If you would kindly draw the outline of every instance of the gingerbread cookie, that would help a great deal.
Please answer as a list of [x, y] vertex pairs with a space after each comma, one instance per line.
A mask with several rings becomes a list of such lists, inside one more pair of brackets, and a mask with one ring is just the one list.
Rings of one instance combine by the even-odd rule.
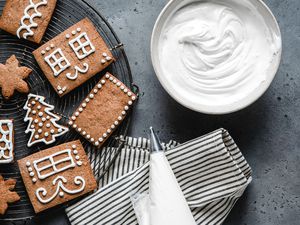
[[13, 162], [14, 158], [14, 153], [13, 155], [14, 147], [14, 135], [13, 124], [13, 120], [5, 119], [4, 120], [0, 120], [0, 164], [5, 164]]
[[60, 204], [76, 198], [94, 190], [97, 186], [97, 184], [91, 169], [90, 163], [80, 142], [81, 141], [74, 141], [57, 146], [34, 154], [18, 161], [18, 163], [25, 186], [30, 199], [36, 213], [37, 213]]
[[25, 122], [29, 122], [26, 133], [31, 133], [31, 136], [28, 142], [28, 148], [35, 144], [42, 142], [46, 144], [51, 144], [55, 142], [56, 138], [64, 134], [68, 131], [68, 128], [61, 125], [57, 124], [57, 121], [61, 119], [61, 117], [53, 113], [54, 106], [50, 105], [45, 102], [45, 97], [33, 94], [29, 94], [28, 99], [23, 109], [28, 111], [24, 119]]
[[0, 19], [0, 28], [14, 35], [16, 35], [20, 38], [27, 39], [36, 43], [40, 43], [45, 32], [47, 28], [53, 13], [56, 5], [56, 0], [6, 0], [2, 15]]
[[19, 62], [14, 54], [8, 60], [7, 58], [6, 64], [1, 64], [0, 62], [0, 86], [2, 89], [2, 94], [5, 99], [8, 99], [13, 96], [15, 90], [16, 90], [22, 93], [28, 93], [29, 89], [28, 84], [23, 80], [25, 79], [29, 76], [32, 71], [30, 68], [25, 67], [21, 67], [19, 66]]
[[36, 50], [33, 53], [39, 65], [55, 90], [60, 96], [62, 96], [68, 93], [89, 79], [112, 63], [114, 59], [108, 47], [97, 31], [90, 20], [86, 18], [68, 29]]
[[69, 124], [88, 140], [96, 146], [101, 146], [108, 138], [123, 120], [125, 117], [130, 107], [137, 98], [135, 94], [131, 91], [120, 81], [108, 72], [102, 80], [98, 83], [78, 108], [70, 119]]
[[5, 181], [1, 175], [0, 176], [0, 214], [3, 216], [6, 211], [8, 207], [8, 203], [13, 203], [20, 200], [20, 196], [15, 192], [11, 191], [15, 188], [16, 182], [17, 181], [13, 179], [9, 179]]

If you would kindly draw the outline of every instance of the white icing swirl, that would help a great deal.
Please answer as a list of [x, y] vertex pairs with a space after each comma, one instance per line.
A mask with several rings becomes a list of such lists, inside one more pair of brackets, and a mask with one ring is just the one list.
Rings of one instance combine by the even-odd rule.
[[201, 1], [187, 5], [177, 11], [170, 17], [163, 28], [158, 44], [160, 64], [164, 75], [170, 84], [172, 89], [189, 99], [189, 101], [196, 103], [200, 101], [204, 105], [220, 106], [237, 102], [255, 90], [259, 85], [265, 81], [270, 73], [269, 69], [274, 60], [280, 54], [281, 48], [281, 43], [280, 34], [276, 34], [267, 24], [265, 20], [255, 7], [251, 4], [249, 0], [230, 0], [224, 1], [213, 0], [209, 1]]

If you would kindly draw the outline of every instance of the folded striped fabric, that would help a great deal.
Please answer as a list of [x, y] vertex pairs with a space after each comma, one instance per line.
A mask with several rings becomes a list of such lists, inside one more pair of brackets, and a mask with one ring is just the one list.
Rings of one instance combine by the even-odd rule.
[[[191, 141], [178, 145], [174, 142], [165, 145], [167, 158], [181, 187], [197, 223], [202, 225], [209, 224], [222, 224], [234, 205], [251, 181], [251, 169], [237, 146], [226, 130], [221, 129]], [[148, 153], [149, 142], [145, 139], [134, 139], [128, 138], [125, 146], [114, 165], [103, 179], [99, 183], [100, 187], [98, 191], [66, 209], [67, 216], [72, 225], [136, 225], [138, 224], [130, 198], [133, 194], [147, 192], [149, 183], [149, 151]]]

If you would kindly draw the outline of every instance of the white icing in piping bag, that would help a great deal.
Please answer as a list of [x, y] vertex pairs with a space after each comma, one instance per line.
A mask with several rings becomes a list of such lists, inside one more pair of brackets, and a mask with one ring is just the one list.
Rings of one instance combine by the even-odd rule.
[[150, 191], [149, 189], [150, 200], [149, 204], [150, 210], [150, 225], [166, 225], [170, 224], [175, 225], [194, 225], [196, 224], [190, 209], [175, 176], [165, 155], [160, 144], [159, 140], [157, 136], [154, 132], [152, 128], [150, 128], [151, 132], [151, 139], [150, 174]]

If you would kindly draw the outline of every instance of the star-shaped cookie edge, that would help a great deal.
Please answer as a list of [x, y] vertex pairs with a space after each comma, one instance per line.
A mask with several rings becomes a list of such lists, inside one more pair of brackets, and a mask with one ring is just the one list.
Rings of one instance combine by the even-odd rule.
[[5, 99], [10, 99], [13, 95], [15, 91], [15, 90], [20, 92], [21, 93], [29, 93], [29, 87], [27, 83], [23, 80], [25, 79], [29, 76], [32, 71], [31, 69], [24, 66], [20, 66], [19, 62], [15, 55], [12, 55], [11, 57], [7, 59], [5, 64], [0, 64], [0, 86], [2, 89], [2, 94]]
[[13, 203], [20, 200], [20, 196], [17, 193], [12, 191], [15, 187], [16, 183], [16, 180], [12, 179], [4, 180], [4, 179], [0, 174], [0, 215], [4, 215], [8, 207], [8, 203]]

